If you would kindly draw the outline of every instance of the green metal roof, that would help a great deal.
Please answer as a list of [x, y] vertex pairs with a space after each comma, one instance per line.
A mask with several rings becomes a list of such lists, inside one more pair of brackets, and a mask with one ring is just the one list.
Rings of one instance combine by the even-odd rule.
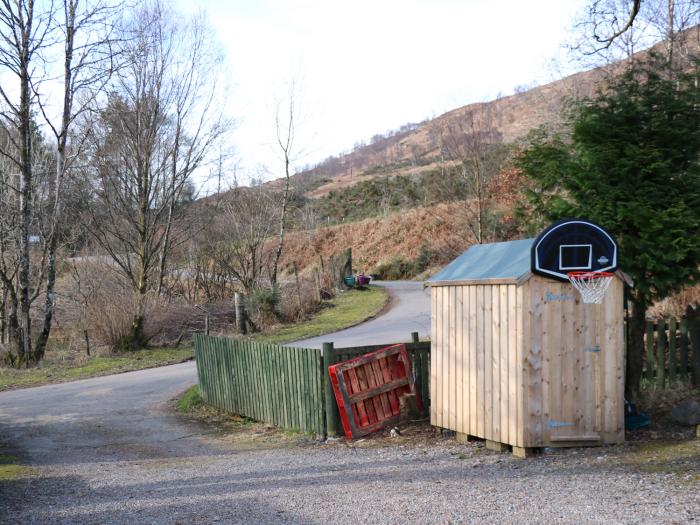
[[474, 245], [467, 250], [425, 283], [429, 285], [444, 282], [480, 281], [495, 279], [510, 279], [517, 281], [524, 277], [531, 271], [531, 247], [534, 239], [525, 239], [513, 241]]

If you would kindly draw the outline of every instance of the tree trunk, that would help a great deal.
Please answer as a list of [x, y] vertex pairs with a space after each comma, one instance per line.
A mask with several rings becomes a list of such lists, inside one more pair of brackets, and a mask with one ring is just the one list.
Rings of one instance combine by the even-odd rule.
[[20, 165], [20, 177], [19, 205], [20, 209], [19, 228], [19, 239], [17, 239], [17, 249], [19, 257], [19, 322], [21, 330], [20, 339], [18, 343], [18, 353], [22, 362], [27, 364], [31, 357], [30, 281], [30, 259], [29, 242], [32, 206], [31, 111], [30, 107], [29, 64], [28, 50], [30, 45], [29, 40], [30, 35], [28, 31], [22, 31], [20, 78], [20, 98], [19, 119], [20, 145], [19, 149]]
[[630, 333], [627, 350], [625, 388], [625, 396], [631, 402], [636, 402], [639, 395], [643, 364], [644, 340], [646, 313], [647, 305], [643, 299], [635, 298], [631, 298], [631, 315], [629, 319], [630, 327], [629, 333]]
[[285, 150], [285, 173], [286, 177], [285, 186], [283, 197], [278, 238], [278, 243], [275, 255], [271, 280], [273, 286], [277, 285], [277, 277], [279, 261], [281, 257], [283, 249], [285, 231], [287, 210], [289, 197], [290, 177], [290, 161]]

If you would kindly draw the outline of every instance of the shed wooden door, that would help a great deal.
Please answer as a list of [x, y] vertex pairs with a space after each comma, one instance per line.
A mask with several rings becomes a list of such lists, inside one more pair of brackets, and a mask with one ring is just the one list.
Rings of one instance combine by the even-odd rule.
[[567, 284], [556, 284], [556, 292], [545, 295], [546, 308], [549, 318], [547, 340], [549, 359], [548, 365], [549, 410], [544, 422], [551, 443], [555, 445], [594, 443], [601, 440], [601, 409], [600, 390], [602, 369], [601, 362], [601, 306], [581, 303], [577, 293]]

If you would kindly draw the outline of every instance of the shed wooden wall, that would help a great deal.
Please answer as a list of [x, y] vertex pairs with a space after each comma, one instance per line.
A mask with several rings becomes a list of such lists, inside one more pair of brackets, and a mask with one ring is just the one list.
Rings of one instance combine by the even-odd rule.
[[523, 400], [522, 355], [524, 287], [513, 284], [471, 285], [436, 286], [432, 287], [431, 410], [431, 424], [495, 441], [524, 446], [524, 429], [522, 423]]
[[[568, 284], [532, 275], [524, 284], [488, 284], [432, 286], [431, 424], [494, 441], [523, 447], [544, 446], [564, 446], [596, 441], [590, 429], [594, 429], [602, 442], [618, 442], [624, 439], [623, 386], [623, 329], [622, 280], [615, 278], [602, 305], [588, 305], [581, 302], [577, 292]], [[572, 426], [550, 428], [563, 420]], [[599, 346], [600, 352], [588, 351]]]

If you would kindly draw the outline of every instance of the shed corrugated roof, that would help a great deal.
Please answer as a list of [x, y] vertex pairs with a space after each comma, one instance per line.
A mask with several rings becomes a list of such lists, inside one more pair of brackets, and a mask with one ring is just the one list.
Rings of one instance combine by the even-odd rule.
[[466, 281], [480, 281], [494, 279], [512, 279], [516, 281], [527, 275], [531, 268], [531, 247], [534, 239], [519, 240], [477, 245], [473, 245], [434, 276], [426, 281], [428, 285], [442, 282], [453, 281], [459, 282]]

